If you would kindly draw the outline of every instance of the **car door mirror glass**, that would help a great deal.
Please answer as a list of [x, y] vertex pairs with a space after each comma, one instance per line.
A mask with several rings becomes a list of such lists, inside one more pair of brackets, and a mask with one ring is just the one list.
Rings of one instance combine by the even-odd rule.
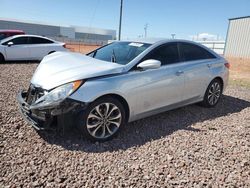
[[152, 59], [148, 59], [150, 60], [146, 60], [138, 64], [137, 67], [138, 68], [143, 70], [154, 69], [160, 68], [161, 64], [162, 63], [158, 60]]
[[8, 42], [7, 44], [9, 47], [13, 45], [13, 42]]

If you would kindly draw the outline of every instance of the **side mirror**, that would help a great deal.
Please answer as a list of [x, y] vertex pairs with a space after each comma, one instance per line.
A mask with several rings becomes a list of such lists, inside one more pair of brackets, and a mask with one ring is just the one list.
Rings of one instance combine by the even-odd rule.
[[143, 70], [154, 69], [160, 68], [161, 64], [162, 63], [158, 60], [151, 59], [147, 60], [146, 60], [142, 62], [137, 65], [137, 68], [139, 68]]
[[13, 42], [9, 42], [7, 43], [8, 47], [9, 47], [13, 45]]

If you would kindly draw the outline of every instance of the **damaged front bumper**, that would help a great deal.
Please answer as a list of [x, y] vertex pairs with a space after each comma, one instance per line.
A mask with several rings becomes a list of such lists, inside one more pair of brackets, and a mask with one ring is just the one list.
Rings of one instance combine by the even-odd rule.
[[[70, 123], [72, 123], [68, 121], [72, 121], [74, 116], [76, 115], [81, 111], [85, 109], [87, 104], [82, 102], [67, 98], [63, 101], [60, 103], [49, 106], [43, 107], [36, 107], [35, 105], [31, 105], [26, 102], [27, 95], [27, 91], [20, 91], [17, 96], [17, 100], [19, 105], [19, 108], [22, 115], [35, 129], [40, 130], [52, 129], [57, 126], [58, 122], [65, 122], [64, 118], [62, 121], [62, 118], [66, 117], [68, 118], [66, 121]], [[71, 120], [69, 120], [69, 116], [70, 118], [71, 116]]]

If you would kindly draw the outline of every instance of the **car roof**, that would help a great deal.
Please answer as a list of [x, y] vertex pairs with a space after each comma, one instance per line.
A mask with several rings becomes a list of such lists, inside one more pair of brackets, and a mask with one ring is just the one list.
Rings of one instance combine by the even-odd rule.
[[153, 44], [159, 42], [160, 41], [167, 40], [169, 39], [161, 38], [137, 38], [135, 39], [127, 40], [123, 40], [121, 41], [128, 42], [133, 42], [144, 43]]
[[159, 38], [136, 38], [138, 39], [128, 40], [123, 40], [121, 41], [127, 42], [131, 42], [146, 43], [153, 45], [154, 44], [158, 44], [172, 42], [182, 42], [194, 44], [199, 45], [199, 43], [193, 41], [182, 39], [175, 39]]
[[37, 35], [23, 34], [19, 34], [21, 35], [15, 35], [10, 37], [4, 38], [6, 39], [1, 40], [1, 43], [5, 42], [12, 39], [20, 37], [37, 37], [46, 39], [50, 40], [54, 42], [58, 42], [54, 40], [49, 38]]
[[20, 30], [0, 30], [0, 33], [24, 33], [24, 31]]

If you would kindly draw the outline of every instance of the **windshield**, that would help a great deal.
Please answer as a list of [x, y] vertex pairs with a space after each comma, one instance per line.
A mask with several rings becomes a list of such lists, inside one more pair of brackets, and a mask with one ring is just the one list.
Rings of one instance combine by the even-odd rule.
[[99, 59], [104, 61], [113, 62], [124, 65], [128, 63], [136, 57], [151, 45], [146, 43], [128, 42], [114, 42], [101, 48], [89, 54], [88, 55], [94, 58]]

